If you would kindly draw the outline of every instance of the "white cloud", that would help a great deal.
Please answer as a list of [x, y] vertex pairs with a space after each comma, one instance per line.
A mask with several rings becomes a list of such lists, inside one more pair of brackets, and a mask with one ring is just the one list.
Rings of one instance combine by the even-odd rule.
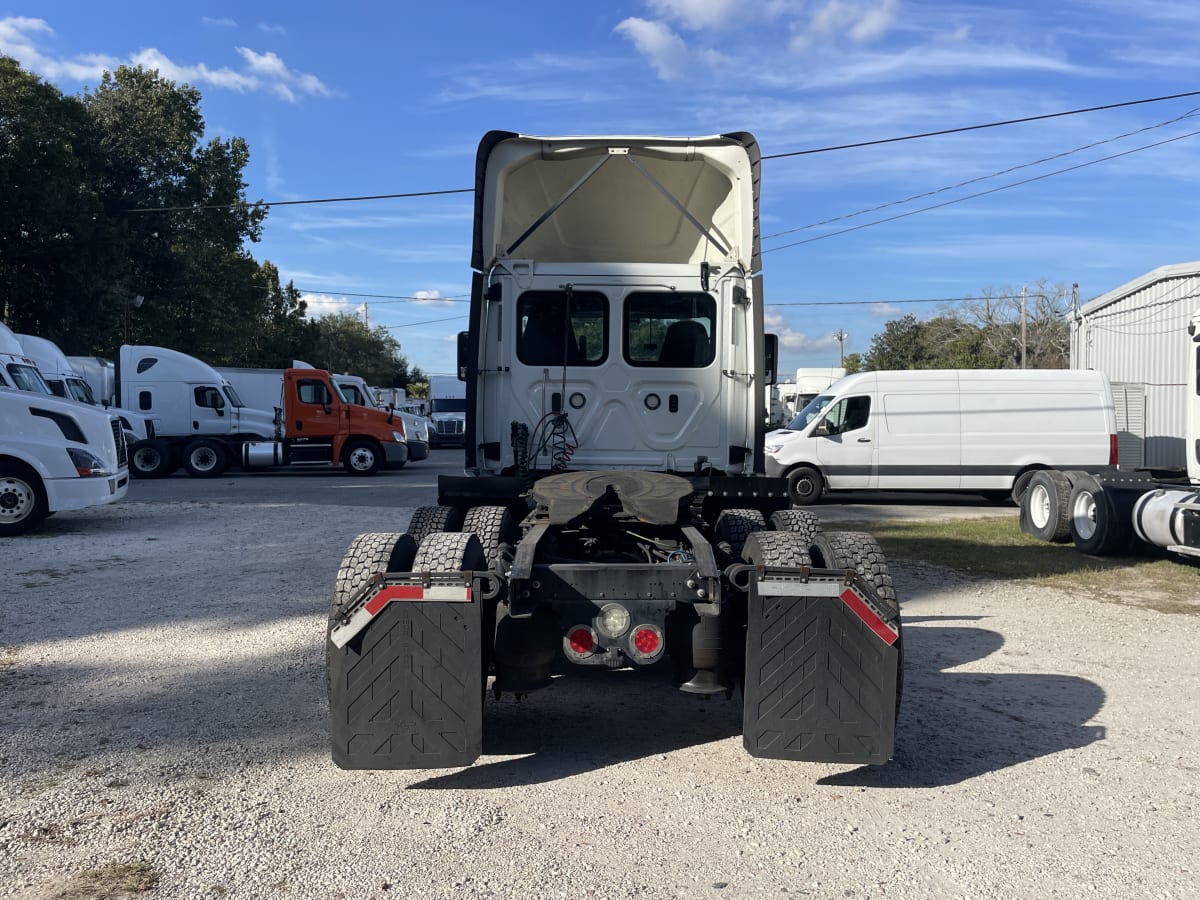
[[287, 29], [282, 25], [265, 23], [261, 23], [257, 26], [262, 33], [273, 35], [283, 35], [287, 34]]
[[237, 22], [230, 18], [214, 18], [206, 16], [201, 16], [201, 24], [212, 27], [231, 28], [237, 28]]
[[837, 343], [831, 334], [815, 338], [793, 329], [782, 314], [768, 308], [764, 313], [764, 324], [766, 332], [776, 334], [782, 346], [789, 349], [810, 350], [826, 348]]
[[444, 298], [439, 290], [418, 290], [412, 295], [418, 299], [412, 301], [414, 305], [423, 306], [450, 307], [456, 307], [461, 305], [461, 301]]
[[[240, 92], [268, 91], [289, 102], [295, 102], [299, 96], [329, 97], [334, 93], [315, 75], [292, 70], [274, 53], [259, 54], [247, 48], [236, 48], [247, 64], [241, 71], [226, 67], [213, 68], [203, 63], [191, 64], [178, 63], [156, 48], [142, 48], [125, 59], [101, 54], [80, 54], [70, 58], [54, 58], [41, 50], [38, 40], [53, 37], [54, 31], [45, 20], [25, 17], [0, 18], [0, 51], [15, 58], [25, 67], [51, 80], [63, 79], [82, 82], [98, 81], [104, 71], [111, 71], [123, 64], [138, 65], [157, 70], [164, 78]], [[229, 20], [211, 20], [208, 24], [225, 25]]]
[[795, 34], [792, 41], [792, 49], [803, 50], [819, 42], [827, 42], [845, 35], [858, 44], [875, 40], [883, 36], [895, 22], [899, 6], [899, 0], [828, 0], [815, 11], [807, 22], [799, 21], [794, 24]]
[[892, 304], [884, 302], [869, 304], [868, 309], [871, 315], [878, 318], [882, 318], [891, 319], [903, 315], [904, 311], [898, 307]]
[[307, 303], [306, 314], [308, 318], [317, 319], [334, 314], [345, 314], [350, 313], [362, 316], [366, 305], [346, 298], [327, 294], [303, 293], [300, 298]]
[[632, 17], [623, 20], [614, 29], [631, 41], [639, 52], [647, 58], [662, 80], [674, 80], [683, 77], [690, 65], [690, 50], [681, 37], [661, 22]]
[[652, 11], [662, 18], [676, 20], [688, 29], [695, 30], [726, 26], [735, 15], [744, 15], [749, 4], [738, 0], [648, 0], [648, 5]]

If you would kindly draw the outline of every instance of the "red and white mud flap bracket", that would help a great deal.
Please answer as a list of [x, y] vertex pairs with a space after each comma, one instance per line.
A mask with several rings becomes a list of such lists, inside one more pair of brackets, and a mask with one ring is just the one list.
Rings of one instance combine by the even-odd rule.
[[900, 656], [899, 608], [882, 601], [871, 584], [851, 571], [803, 568], [790, 569], [734, 565], [724, 571], [731, 585], [747, 592], [747, 637], [744, 694], [744, 747], [754, 757], [851, 764], [882, 764], [893, 755]]
[[499, 580], [489, 571], [392, 573], [375, 577], [345, 605], [341, 616], [331, 623], [327, 653], [333, 762], [343, 769], [417, 769], [468, 766], [482, 753], [483, 670], [481, 603], [499, 592]]

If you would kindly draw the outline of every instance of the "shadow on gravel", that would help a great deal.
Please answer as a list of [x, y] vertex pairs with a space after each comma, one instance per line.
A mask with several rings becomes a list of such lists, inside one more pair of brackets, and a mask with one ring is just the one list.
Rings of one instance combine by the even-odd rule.
[[[1104, 726], [1086, 724], [1102, 708], [1106, 695], [1100, 686], [1083, 678], [1062, 675], [977, 673], [945, 671], [994, 654], [1004, 647], [1004, 638], [996, 632], [975, 628], [933, 626], [938, 621], [963, 621], [958, 617], [914, 617], [905, 619], [905, 674], [904, 697], [897, 725], [897, 745], [894, 759], [881, 767], [864, 767], [819, 779], [821, 785], [907, 788], [948, 786], [1061, 751], [1083, 747], [1105, 738]], [[1008, 650], [1016, 665], [1023, 651]]]
[[545, 783], [637, 759], [642, 759], [741, 735], [742, 728], [740, 695], [728, 701], [722, 696], [706, 700], [681, 692], [664, 677], [624, 670], [615, 672], [582, 670], [556, 680], [554, 685], [517, 703], [506, 695], [504, 702], [485, 703], [484, 755], [515, 757], [494, 762], [483, 761], [470, 768], [416, 782], [409, 789], [481, 789]]

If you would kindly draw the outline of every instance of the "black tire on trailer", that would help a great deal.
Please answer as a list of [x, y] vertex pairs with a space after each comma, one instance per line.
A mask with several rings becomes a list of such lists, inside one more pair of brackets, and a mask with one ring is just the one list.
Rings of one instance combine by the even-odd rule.
[[0, 462], [0, 537], [14, 536], [28, 532], [49, 516], [47, 496], [41, 479], [34, 470], [19, 462]]
[[757, 531], [746, 540], [742, 555], [744, 561], [753, 565], [799, 568], [813, 565], [808, 541], [799, 534], [791, 532], [771, 531]]
[[1081, 473], [1076, 478], [1070, 494], [1068, 506], [1070, 519], [1069, 524], [1071, 538], [1079, 552], [1094, 556], [1105, 556], [1119, 554], [1129, 550], [1133, 537], [1130, 515], [1132, 504], [1126, 502], [1126, 498], [1104, 488], [1098, 480], [1089, 474]]
[[[480, 755], [482, 742], [482, 694], [471, 676], [481, 664], [479, 604], [472, 602], [427, 601], [394, 601], [384, 606], [365, 628], [340, 650], [327, 640], [333, 761], [344, 769], [411, 769], [469, 765]], [[390, 568], [398, 553], [414, 571], [463, 571], [483, 568], [483, 550], [474, 534], [432, 534], [416, 549], [410, 535], [363, 535], [350, 546], [336, 587], [330, 627], [338, 613], [337, 598], [353, 596], [381, 565]]]
[[442, 506], [423, 506], [415, 509], [410, 520], [407, 531], [419, 545], [428, 534], [443, 532], [454, 532], [460, 530], [461, 520], [461, 513], [456, 507]]
[[801, 506], [815, 504], [821, 497], [824, 491], [824, 480], [819, 472], [814, 468], [807, 466], [799, 466], [787, 473], [787, 488], [789, 497], [794, 505]]
[[134, 477], [154, 478], [166, 476], [178, 468], [174, 450], [167, 441], [160, 439], [149, 439], [135, 442], [129, 447], [129, 468]]
[[754, 509], [726, 509], [719, 514], [714, 529], [716, 544], [728, 543], [730, 559], [736, 560], [741, 558], [746, 539], [750, 534], [766, 530], [766, 523], [761, 511]]
[[880, 599], [896, 615], [895, 622], [899, 631], [899, 637], [895, 645], [899, 656], [897, 675], [896, 709], [898, 715], [903, 687], [904, 663], [903, 632], [898, 596], [888, 566], [885, 554], [875, 538], [869, 534], [857, 532], [827, 532], [817, 536], [811, 550], [814, 565], [827, 568], [852, 570], [861, 577], [871, 583]]
[[1070, 540], [1069, 518], [1071, 485], [1070, 479], [1060, 470], [1047, 469], [1035, 471], [1021, 500], [1020, 526], [1022, 531], [1044, 541], [1064, 543]]
[[776, 531], [790, 532], [798, 534], [809, 544], [821, 530], [820, 519], [814, 514], [803, 510], [787, 509], [774, 512], [769, 517], [770, 529]]
[[228, 453], [224, 444], [219, 441], [208, 438], [199, 438], [190, 442], [183, 451], [183, 466], [191, 477], [202, 478], [218, 477], [225, 472], [229, 464]]
[[339, 609], [365, 584], [378, 575], [388, 572], [412, 572], [412, 565], [417, 549], [417, 543], [410, 535], [403, 533], [364, 533], [355, 538], [347, 549], [336, 577], [333, 604], [334, 610]]
[[374, 475], [382, 468], [384, 461], [384, 453], [379, 444], [373, 440], [366, 438], [353, 438], [346, 443], [343, 449], [342, 458], [343, 467], [349, 474], [359, 476]]
[[498, 558], [503, 544], [513, 544], [517, 536], [517, 527], [509, 510], [502, 506], [478, 506], [468, 510], [464, 518], [461, 528], [462, 533], [474, 533], [481, 543], [488, 566], [492, 567]]

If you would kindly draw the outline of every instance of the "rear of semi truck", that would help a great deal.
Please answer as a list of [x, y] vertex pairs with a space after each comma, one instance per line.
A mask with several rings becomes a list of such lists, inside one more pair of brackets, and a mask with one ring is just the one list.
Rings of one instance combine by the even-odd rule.
[[416, 509], [405, 531], [359, 535], [344, 557], [331, 602], [327, 646], [333, 759], [344, 768], [418, 768], [468, 765], [482, 753], [484, 694], [525, 696], [578, 667], [658, 672], [686, 694], [737, 698], [743, 704], [744, 746], [754, 756], [860, 764], [884, 762], [892, 756], [901, 679], [901, 611], [884, 555], [869, 534], [821, 531], [815, 515], [789, 508], [786, 482], [762, 474], [764, 386], [774, 381], [774, 339], [764, 334], [758, 239], [759, 150], [753, 137], [743, 133], [702, 138], [618, 137], [541, 138], [494, 131], [483, 138], [478, 154], [470, 329], [459, 337], [458, 368], [465, 387], [465, 475], [439, 478], [439, 506]]

